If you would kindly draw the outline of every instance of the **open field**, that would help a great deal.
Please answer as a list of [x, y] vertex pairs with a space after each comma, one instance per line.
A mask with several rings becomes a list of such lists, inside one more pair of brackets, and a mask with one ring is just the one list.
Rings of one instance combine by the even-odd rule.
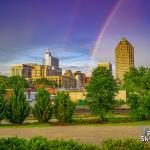
[[93, 126], [79, 126], [75, 125], [77, 126], [49, 126], [41, 128], [37, 127], [33, 128], [30, 127], [26, 128], [20, 128], [22, 127], [16, 128], [0, 128], [0, 137], [4, 137], [15, 136], [26, 138], [30, 138], [34, 136], [43, 136], [48, 138], [49, 139], [72, 139], [82, 143], [97, 144], [108, 138], [119, 139], [128, 138], [132, 138], [139, 139], [140, 135], [142, 135], [143, 134], [144, 126]]

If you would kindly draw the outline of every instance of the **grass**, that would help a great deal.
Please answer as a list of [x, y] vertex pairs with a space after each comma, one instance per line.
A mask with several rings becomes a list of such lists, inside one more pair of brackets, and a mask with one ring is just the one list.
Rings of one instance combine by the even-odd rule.
[[98, 117], [95, 116], [91, 114], [82, 115], [84, 114], [80, 115], [75, 115], [73, 119], [72, 123], [67, 123], [59, 124], [55, 118], [54, 118], [48, 123], [39, 123], [32, 117], [28, 117], [23, 124], [20, 125], [12, 124], [5, 120], [0, 124], [0, 128], [30, 128], [34, 127], [32, 128], [38, 127], [36, 128], [43, 127], [60, 126], [72, 126], [76, 125], [87, 126], [133, 126], [150, 125], [150, 121], [149, 120], [143, 121], [132, 121], [128, 115], [111, 115], [107, 116], [107, 122], [100, 123], [98, 120]]

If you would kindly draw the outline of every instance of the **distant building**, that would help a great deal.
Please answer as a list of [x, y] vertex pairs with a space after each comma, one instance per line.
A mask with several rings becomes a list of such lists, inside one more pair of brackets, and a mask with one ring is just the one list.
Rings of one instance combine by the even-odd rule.
[[125, 38], [122, 38], [122, 39], [117, 46], [115, 50], [116, 67], [116, 79], [121, 82], [123, 79], [124, 74], [130, 70], [130, 68], [134, 67], [134, 47], [130, 44], [129, 40], [128, 42]]
[[50, 49], [47, 49], [44, 55], [44, 65], [46, 65], [52, 67], [52, 69], [58, 69], [59, 67], [59, 59], [52, 56], [49, 50]]
[[76, 71], [74, 74], [74, 76], [76, 80], [76, 89], [80, 90], [84, 88], [84, 80], [85, 74], [80, 71]]
[[98, 66], [102, 67], [106, 67], [105, 68], [110, 70], [112, 73], [112, 64], [109, 62], [102, 62], [98, 64]]
[[16, 64], [12, 66], [11, 69], [11, 76], [21, 76], [27, 78], [31, 78], [32, 76], [32, 66], [31, 66], [24, 64]]

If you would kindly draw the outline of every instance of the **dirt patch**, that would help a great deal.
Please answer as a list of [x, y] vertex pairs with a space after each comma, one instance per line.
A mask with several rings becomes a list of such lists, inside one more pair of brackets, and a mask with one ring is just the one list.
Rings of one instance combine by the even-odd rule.
[[134, 138], [139, 139], [143, 131], [143, 127], [141, 126], [56, 126], [58, 127], [53, 126], [51, 127], [45, 127], [39, 128], [41, 127], [31, 128], [0, 128], [0, 137], [5, 137], [16, 136], [26, 138], [30, 138], [34, 136], [43, 136], [48, 138], [49, 139], [72, 139], [82, 143], [99, 144], [105, 139], [110, 138], [118, 139], [129, 138]]

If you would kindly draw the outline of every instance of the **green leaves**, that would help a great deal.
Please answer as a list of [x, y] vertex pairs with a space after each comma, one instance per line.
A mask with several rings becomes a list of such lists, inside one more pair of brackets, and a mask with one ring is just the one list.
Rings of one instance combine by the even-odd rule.
[[24, 94], [24, 89], [21, 87], [18, 86], [13, 89], [13, 93], [11, 97], [10, 96], [10, 100], [8, 100], [6, 107], [7, 111], [6, 112], [6, 116], [9, 121], [13, 123], [20, 124], [23, 122], [28, 115], [30, 110], [29, 104]]
[[52, 115], [52, 108], [51, 104], [50, 95], [46, 90], [42, 89], [41, 89], [39, 90], [38, 91], [38, 92], [36, 96], [36, 100], [35, 100], [36, 102], [33, 109], [33, 113], [36, 119], [40, 122], [47, 122], [51, 119]]
[[92, 112], [97, 115], [100, 116], [101, 119], [104, 120], [104, 115], [108, 113], [109, 111], [113, 109], [115, 105], [115, 101], [114, 98], [118, 90], [118, 86], [110, 71], [110, 70], [107, 69], [103, 67], [98, 67], [94, 69], [92, 73], [92, 77], [90, 82], [86, 89], [87, 93], [87, 97], [90, 101], [90, 107]]
[[150, 69], [148, 68], [141, 67], [139, 68], [132, 68], [129, 72], [125, 74], [124, 79], [123, 88], [127, 90], [128, 99], [128, 103], [131, 108], [131, 117], [136, 120], [141, 120], [145, 119], [150, 116]]
[[27, 81], [26, 82], [25, 78], [18, 76], [12, 76], [8, 78], [6, 82], [7, 89], [8, 88], [14, 88], [18, 86], [18, 87], [25, 88], [29, 87], [29, 85]]
[[55, 105], [54, 107], [55, 111], [55, 115], [59, 122], [62, 123], [66, 123], [71, 122], [75, 107], [74, 103], [72, 102], [68, 93], [66, 92], [58, 92], [56, 97], [55, 100]]

